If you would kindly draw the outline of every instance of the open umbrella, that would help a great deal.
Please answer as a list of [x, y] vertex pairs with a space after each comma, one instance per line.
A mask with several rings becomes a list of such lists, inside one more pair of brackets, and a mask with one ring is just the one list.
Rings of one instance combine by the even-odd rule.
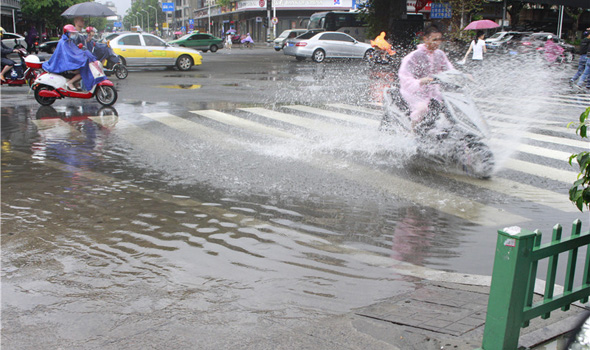
[[96, 2], [86, 2], [73, 5], [64, 11], [61, 16], [69, 18], [80, 17], [103, 17], [116, 16], [116, 13], [103, 4]]
[[478, 20], [472, 22], [463, 29], [464, 30], [475, 30], [486, 29], [497, 28], [501, 26], [499, 25], [493, 21], [489, 20]]
[[229, 29], [226, 33], [227, 34], [232, 34], [236, 33], [236, 30], [232, 28], [233, 29]]
[[177, 31], [173, 33], [176, 35], [180, 35], [184, 34], [180, 31]]

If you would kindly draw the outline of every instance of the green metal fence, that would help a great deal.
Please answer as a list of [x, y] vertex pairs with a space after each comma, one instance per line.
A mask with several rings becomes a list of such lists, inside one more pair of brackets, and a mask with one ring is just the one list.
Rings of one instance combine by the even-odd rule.
[[[551, 311], [560, 308], [566, 312], [574, 301], [587, 302], [590, 295], [590, 249], [587, 250], [581, 286], [574, 287], [574, 278], [579, 247], [590, 245], [590, 231], [581, 233], [581, 220], [576, 220], [573, 224], [571, 236], [562, 239], [562, 228], [559, 224], [554, 227], [551, 243], [541, 244], [541, 234], [538, 230], [533, 232], [514, 227], [498, 231], [498, 235], [483, 339], [481, 350], [504, 350], [517, 349], [521, 327], [527, 327], [530, 320], [537, 317], [548, 318]], [[544, 297], [542, 301], [533, 303], [533, 298], [538, 262], [543, 259], [549, 259], [548, 264]], [[554, 296], [554, 291], [558, 262], [558, 254], [568, 252], [563, 294]]]

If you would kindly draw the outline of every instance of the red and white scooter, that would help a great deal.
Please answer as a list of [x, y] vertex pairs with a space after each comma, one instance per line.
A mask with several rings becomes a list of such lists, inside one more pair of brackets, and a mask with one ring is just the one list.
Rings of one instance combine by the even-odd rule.
[[47, 106], [53, 104], [55, 100], [67, 97], [72, 98], [89, 99], [95, 97], [98, 102], [105, 106], [111, 106], [116, 102], [118, 95], [113, 83], [109, 80], [104, 80], [97, 84], [89, 91], [73, 91], [68, 89], [66, 84], [67, 78], [59, 74], [44, 72], [33, 82], [32, 88], [37, 102], [42, 105]]

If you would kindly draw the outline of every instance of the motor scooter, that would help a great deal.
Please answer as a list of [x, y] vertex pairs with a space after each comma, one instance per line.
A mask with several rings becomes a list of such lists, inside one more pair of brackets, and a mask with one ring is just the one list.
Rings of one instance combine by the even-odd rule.
[[[72, 98], [89, 99], [95, 97], [98, 102], [105, 106], [111, 106], [116, 102], [118, 95], [113, 83], [109, 80], [104, 80], [93, 86], [90, 91], [73, 91], [68, 89], [66, 84], [67, 82], [68, 74], [60, 74], [44, 72], [35, 80], [32, 86], [36, 101], [43, 106], [48, 106], [54, 103], [56, 99], [68, 97]], [[96, 69], [101, 69], [99, 64]]]
[[26, 49], [22, 48], [17, 50], [20, 59], [20, 63], [16, 63], [7, 73], [5, 77], [6, 81], [1, 81], [1, 85], [16, 86], [28, 85], [30, 87], [35, 79], [41, 74], [41, 63], [38, 57], [34, 55], [28, 55]]
[[446, 170], [457, 170], [470, 176], [486, 179], [491, 177], [495, 166], [494, 155], [489, 146], [490, 130], [474, 102], [464, 91], [464, 86], [470, 81], [470, 77], [453, 69], [435, 75], [433, 83], [440, 85], [442, 101], [431, 99], [428, 107], [428, 111], [420, 123], [413, 127], [410, 118], [410, 109], [400, 92], [398, 88], [391, 88], [386, 91], [383, 101], [385, 113], [381, 122], [380, 130], [396, 135], [416, 140], [417, 153], [412, 159], [414, 164], [431, 168], [436, 167]]

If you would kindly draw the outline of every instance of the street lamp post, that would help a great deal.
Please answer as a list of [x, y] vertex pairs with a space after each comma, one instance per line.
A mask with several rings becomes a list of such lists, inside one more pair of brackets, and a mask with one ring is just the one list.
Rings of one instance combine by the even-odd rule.
[[[134, 17], [137, 24], [138, 19], [136, 15], [132, 14], [126, 15], [129, 17]], [[131, 21], [130, 22], [130, 31], [131, 29], [131, 28], [133, 25]]]
[[143, 9], [140, 11], [145, 11], [147, 15], [147, 23], [146, 21], [147, 26], [147, 30], [148, 34], [150, 32], [149, 27], [149, 12], [147, 10]]
[[211, 0], [209, 0], [207, 1], [208, 5], [208, 33], [211, 34]]
[[140, 16], [141, 20], [141, 28], [143, 31], [144, 25], [143, 20], [143, 16], [139, 11], [135, 14], [139, 16]]
[[148, 5], [149, 8], [153, 8], [155, 12], [155, 19], [156, 27], [158, 27], [158, 16], [157, 9], [154, 7], [150, 5]]

